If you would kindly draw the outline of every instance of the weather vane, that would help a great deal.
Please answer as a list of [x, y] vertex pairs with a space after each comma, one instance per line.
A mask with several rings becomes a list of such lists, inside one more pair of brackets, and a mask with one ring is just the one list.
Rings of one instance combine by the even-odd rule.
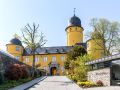
[[76, 8], [74, 8], [74, 15], [75, 17], [75, 12]]
[[19, 36], [15, 33], [13, 36], [18, 39], [21, 39], [20, 36]]

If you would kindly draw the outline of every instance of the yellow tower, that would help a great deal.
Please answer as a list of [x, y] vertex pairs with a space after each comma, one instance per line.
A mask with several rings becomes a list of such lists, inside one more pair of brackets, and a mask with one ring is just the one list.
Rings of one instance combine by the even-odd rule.
[[99, 34], [100, 33], [95, 30], [91, 35], [91, 40], [90, 38], [87, 42], [87, 53], [92, 57], [90, 58], [97, 59], [101, 58], [105, 55], [104, 50], [104, 45], [101, 35]]
[[75, 14], [74, 12], [74, 16], [70, 19], [69, 24], [67, 28], [65, 30], [67, 34], [67, 46], [72, 46], [76, 44], [77, 43], [82, 43], [83, 41], [83, 28], [81, 26], [81, 21]]
[[24, 48], [23, 47], [21, 41], [17, 38], [16, 37], [12, 39], [9, 44], [5, 45], [7, 46], [7, 53], [8, 51], [11, 55], [16, 56], [14, 57], [20, 61], [22, 61], [22, 56]]

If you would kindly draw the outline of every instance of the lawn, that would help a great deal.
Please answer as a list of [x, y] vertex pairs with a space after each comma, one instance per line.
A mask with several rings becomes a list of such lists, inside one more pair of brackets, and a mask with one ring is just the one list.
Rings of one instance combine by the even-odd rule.
[[26, 79], [20, 79], [16, 81], [17, 80], [11, 80], [3, 82], [5, 83], [0, 84], [0, 90], [7, 90], [11, 88], [22, 84], [28, 82], [32, 80], [32, 78], [28, 78]]

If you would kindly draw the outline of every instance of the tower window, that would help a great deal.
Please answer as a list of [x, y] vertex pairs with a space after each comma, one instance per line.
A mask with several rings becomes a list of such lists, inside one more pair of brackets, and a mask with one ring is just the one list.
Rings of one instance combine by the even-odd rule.
[[20, 51], [20, 47], [18, 46], [16, 46], [16, 51]]
[[89, 47], [89, 44], [87, 42], [87, 47]]
[[70, 32], [72, 30], [70, 27]]
[[77, 27], [75, 29], [77, 32]]

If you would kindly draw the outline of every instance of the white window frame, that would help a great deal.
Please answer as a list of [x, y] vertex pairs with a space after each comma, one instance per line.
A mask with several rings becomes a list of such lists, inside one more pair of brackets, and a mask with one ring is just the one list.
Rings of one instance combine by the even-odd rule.
[[47, 70], [47, 66], [44, 66], [43, 69], [46, 70]]
[[52, 62], [56, 62], [56, 57], [54, 56], [52, 56]]
[[64, 66], [61, 66], [61, 71], [63, 72], [65, 70]]
[[39, 57], [35, 57], [35, 62], [39, 62]]
[[28, 61], [29, 63], [29, 58], [27, 56], [25, 59], [26, 64]]
[[64, 61], [65, 60], [65, 56], [61, 56], [61, 61]]
[[43, 62], [47, 62], [47, 57], [45, 57], [47, 56], [43, 57]]

